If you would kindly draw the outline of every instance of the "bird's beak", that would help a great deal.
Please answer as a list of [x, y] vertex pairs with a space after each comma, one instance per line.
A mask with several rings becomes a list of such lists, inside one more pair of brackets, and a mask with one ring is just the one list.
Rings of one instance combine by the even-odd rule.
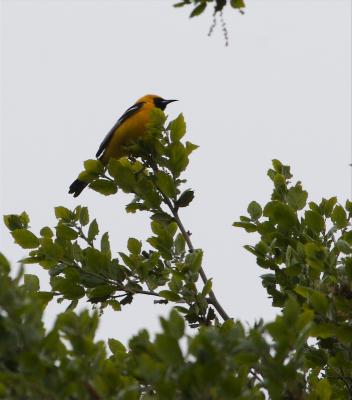
[[163, 103], [166, 107], [169, 103], [177, 101], [179, 101], [174, 99], [172, 100], [162, 100]]

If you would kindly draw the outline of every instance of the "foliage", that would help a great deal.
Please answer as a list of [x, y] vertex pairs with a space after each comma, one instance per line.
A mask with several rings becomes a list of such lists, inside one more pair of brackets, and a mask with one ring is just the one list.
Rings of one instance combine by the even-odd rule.
[[[94, 336], [98, 322], [98, 314], [89, 315], [87, 311], [76, 313], [68, 311], [58, 316], [53, 328], [46, 333], [42, 320], [43, 309], [53, 294], [39, 291], [38, 277], [24, 274], [24, 284], [19, 284], [21, 275], [11, 280], [7, 260], [1, 254], [0, 271], [1, 282], [0, 301], [0, 330], [1, 334], [0, 357], [0, 397], [8, 399], [31, 399], [39, 397], [50, 399], [140, 399], [184, 399], [188, 398], [197, 399], [265, 399], [261, 389], [266, 387], [273, 398], [281, 398], [282, 393], [301, 393], [303, 382], [303, 372], [299, 371], [303, 357], [303, 349], [312, 315], [309, 311], [300, 315], [298, 303], [288, 301], [284, 314], [269, 325], [258, 324], [246, 332], [241, 323], [230, 320], [221, 325], [202, 327], [195, 336], [187, 336], [187, 345], [182, 347], [180, 341], [185, 335], [185, 321], [176, 311], [172, 311], [168, 319], [161, 318], [162, 331], [152, 341], [145, 329], [130, 340], [128, 350], [117, 339], [109, 339], [109, 357], [103, 342], [94, 342]], [[328, 380], [319, 380], [317, 385], [329, 388]], [[293, 347], [298, 351], [291, 355]]]
[[[38, 234], [31, 231], [27, 214], [5, 216], [4, 220], [16, 243], [29, 252], [21, 263], [36, 263], [48, 271], [52, 290], [47, 292], [40, 291], [38, 278], [30, 274], [11, 279], [9, 275], [10, 268], [4, 256], [0, 257], [0, 396], [11, 399], [44, 397], [50, 399], [261, 399], [346, 399], [352, 396], [351, 318], [352, 234], [350, 226], [352, 203], [347, 201], [344, 207], [333, 198], [307, 204], [308, 194], [299, 182], [292, 184], [290, 168], [275, 159], [268, 175], [274, 186], [271, 200], [263, 207], [253, 200], [248, 207], [248, 216], [243, 216], [233, 225], [260, 236], [256, 246], [244, 246], [256, 256], [258, 266], [269, 271], [262, 276], [262, 283], [280, 313], [272, 322], [261, 321], [248, 328], [230, 318], [217, 299], [202, 266], [203, 250], [193, 248], [190, 232], [183, 226], [179, 213], [182, 208], [191, 206], [194, 195], [182, 175], [188, 164], [190, 155], [197, 146], [184, 141], [186, 127], [182, 114], [168, 124], [163, 112], [155, 110], [146, 137], [128, 145], [128, 157], [112, 160], [106, 168], [96, 160], [86, 160], [81, 177], [89, 183], [92, 190], [107, 196], [124, 191], [132, 196], [125, 209], [128, 213], [140, 211], [150, 215], [151, 234], [145, 243], [134, 237], [127, 239], [126, 249], [117, 252], [111, 249], [108, 233], [100, 233], [98, 223], [82, 205], [70, 210], [62, 206], [55, 207], [56, 227], [43, 227]], [[138, 295], [154, 298], [156, 303], [170, 303], [174, 307], [168, 319], [161, 318], [161, 332], [152, 339], [144, 329], [131, 339], [126, 349], [115, 337], [109, 340], [109, 353], [104, 343], [93, 341], [100, 315], [74, 311], [76, 306], [87, 301], [102, 313], [107, 305], [119, 312]], [[47, 331], [43, 328], [42, 315], [46, 305], [53, 297], [60, 301], [69, 301], [67, 311], [58, 316], [53, 328]], [[188, 331], [187, 326], [198, 329]]]
[[310, 337], [316, 338], [313, 345], [305, 349], [306, 365], [311, 368], [307, 379], [308, 383], [316, 382], [317, 377], [323, 375], [333, 387], [334, 398], [348, 398], [352, 393], [352, 268], [352, 232], [351, 228], [352, 204], [348, 199], [344, 206], [338, 203], [337, 198], [322, 199], [319, 203], [311, 202], [307, 203], [308, 194], [299, 181], [293, 185], [290, 181], [292, 177], [289, 166], [283, 165], [279, 160], [273, 160], [273, 168], [267, 172], [274, 185], [271, 200], [263, 208], [255, 201], [250, 203], [247, 209], [249, 216], [240, 216], [240, 220], [233, 225], [259, 234], [261, 240], [254, 246], [244, 246], [247, 250], [256, 256], [257, 265], [268, 271], [261, 276], [262, 284], [271, 298], [273, 306], [283, 308], [289, 299], [295, 299], [302, 314], [309, 312], [313, 315], [313, 324], [309, 332]]
[[177, 8], [193, 5], [194, 7], [190, 14], [190, 18], [192, 18], [201, 15], [209, 6], [213, 6], [213, 20], [211, 25], [209, 29], [208, 36], [212, 35], [218, 23], [218, 14], [220, 20], [221, 28], [224, 38], [226, 47], [229, 43], [229, 35], [227, 27], [225, 21], [223, 17], [223, 11], [226, 5], [227, 6], [238, 11], [242, 14], [244, 14], [245, 3], [244, 0], [182, 0], [173, 5]]
[[243, 8], [245, 8], [245, 4], [244, 0], [186, 0], [182, 0], [175, 4], [174, 3], [174, 7], [183, 7], [187, 5], [193, 5], [194, 7], [189, 17], [193, 17], [201, 15], [206, 9], [208, 5], [214, 7], [214, 13], [222, 12], [225, 6], [229, 6], [234, 9], [238, 10], [243, 13]]
[[58, 316], [52, 329], [46, 332], [42, 320], [43, 312], [47, 303], [53, 297], [52, 293], [39, 291], [39, 279], [33, 275], [25, 275], [21, 285], [23, 269], [14, 280], [9, 275], [10, 268], [4, 256], [0, 252], [0, 398], [11, 399], [96, 399], [96, 390], [107, 399], [115, 398], [122, 389], [133, 384], [133, 378], [122, 376], [123, 363], [119, 366], [113, 363], [107, 358], [104, 343], [93, 341], [98, 322], [97, 314], [90, 316], [87, 311], [75, 314], [71, 311]]

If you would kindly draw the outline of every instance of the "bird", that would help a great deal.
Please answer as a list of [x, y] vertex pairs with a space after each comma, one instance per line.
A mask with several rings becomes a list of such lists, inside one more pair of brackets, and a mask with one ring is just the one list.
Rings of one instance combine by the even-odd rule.
[[[111, 158], [116, 158], [118, 159], [127, 154], [124, 146], [133, 140], [143, 136], [147, 131], [147, 125], [150, 120], [150, 113], [154, 108], [158, 108], [164, 110], [169, 103], [177, 101], [178, 100], [167, 100], [157, 95], [148, 94], [137, 100], [132, 106], [127, 109], [123, 115], [119, 118], [115, 124], [107, 134], [101, 143], [96, 154], [96, 158], [100, 160], [106, 166]], [[69, 186], [69, 194], [71, 194], [75, 197], [79, 196], [81, 193], [89, 183], [79, 179], [77, 179]]]

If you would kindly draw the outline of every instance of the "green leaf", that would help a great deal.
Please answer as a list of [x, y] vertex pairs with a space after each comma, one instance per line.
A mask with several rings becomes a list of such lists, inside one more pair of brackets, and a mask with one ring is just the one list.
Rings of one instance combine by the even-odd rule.
[[104, 284], [96, 287], [90, 290], [89, 291], [89, 296], [88, 294], [89, 302], [93, 303], [102, 302], [106, 301], [116, 290], [116, 287], [109, 285]]
[[188, 254], [186, 258], [186, 263], [193, 272], [198, 272], [202, 264], [203, 251], [198, 249]]
[[332, 395], [332, 389], [329, 380], [326, 378], [318, 381], [318, 383], [313, 387], [314, 393], [317, 397], [316, 398], [320, 400], [330, 400]]
[[[4, 255], [0, 252], [0, 273], [4, 271], [6, 272], [4, 273], [9, 273], [10, 271], [10, 265], [8, 261]], [[2, 268], [3, 271], [1, 271]]]
[[169, 147], [170, 152], [169, 167], [170, 170], [175, 177], [177, 177], [182, 173], [180, 172], [184, 171], [188, 164], [189, 163], [188, 154], [185, 148], [182, 143], [178, 142], [173, 142]]
[[170, 122], [169, 127], [170, 131], [170, 135], [172, 142], [179, 141], [185, 135], [186, 131], [186, 125], [183, 114], [181, 113], [176, 119]]
[[208, 280], [204, 286], [202, 290], [202, 294], [203, 296], [207, 296], [210, 292], [212, 289], [212, 278]]
[[20, 263], [25, 264], [38, 264], [46, 259], [42, 256], [34, 256], [32, 257], [26, 257], [20, 260]]
[[252, 223], [248, 222], [235, 222], [231, 225], [235, 227], [243, 228], [247, 231], [245, 232], [256, 232], [258, 229], [256, 225]]
[[319, 206], [314, 202], [309, 202], [309, 207], [311, 210], [316, 212], [320, 214], [321, 212], [321, 210]]
[[24, 229], [16, 229], [11, 232], [11, 233], [16, 243], [25, 249], [37, 248], [38, 247], [40, 243], [38, 239], [33, 233], [28, 230]]
[[159, 357], [168, 364], [175, 366], [180, 366], [183, 362], [183, 357], [180, 348], [176, 339], [170, 336], [164, 335], [157, 335], [155, 342], [155, 349]]
[[126, 206], [125, 208], [127, 213], [134, 213], [137, 211], [143, 211], [148, 209], [148, 207], [143, 203], [141, 203], [133, 201], [127, 205]]
[[350, 245], [347, 241], [340, 239], [339, 239], [336, 244], [337, 247], [339, 251], [343, 252], [344, 254], [348, 254], [352, 253], [352, 249]]
[[23, 228], [26, 228], [27, 230], [30, 220], [30, 219], [28, 215], [24, 210], [19, 216], [20, 220], [22, 224]]
[[98, 275], [90, 274], [84, 271], [81, 271], [80, 276], [80, 283], [86, 287], [87, 288], [92, 288], [105, 284], [106, 282], [103, 277], [102, 277]]
[[186, 154], [189, 155], [195, 150], [199, 148], [199, 146], [188, 141], [186, 143]]
[[129, 168], [128, 164], [124, 164], [122, 159], [117, 160], [113, 158], [109, 162], [108, 169], [109, 173], [114, 179], [120, 188], [126, 192], [132, 192], [136, 183], [136, 178], [134, 172]]
[[114, 194], [117, 192], [117, 187], [115, 183], [109, 180], [103, 179], [98, 179], [89, 184], [89, 187], [95, 191], [100, 193], [106, 196]]
[[86, 207], [82, 207], [80, 210], [79, 215], [79, 219], [80, 223], [82, 226], [86, 226], [89, 222], [89, 215], [88, 208]]
[[332, 323], [322, 323], [314, 325], [310, 332], [310, 335], [314, 337], [319, 337], [324, 339], [327, 338], [336, 336], [337, 332], [337, 327]]
[[169, 320], [169, 327], [171, 332], [170, 332], [175, 339], [180, 339], [184, 334], [185, 327], [185, 323], [184, 318], [181, 317], [180, 314], [173, 309], [171, 312]]
[[86, 160], [84, 163], [84, 167], [86, 171], [90, 174], [96, 174], [98, 177], [98, 175], [103, 173], [104, 171], [104, 167], [100, 160], [94, 159], [89, 159], [91, 160]]
[[130, 253], [138, 255], [139, 254], [140, 254], [142, 247], [142, 243], [138, 240], [134, 238], [129, 238], [128, 241], [127, 247], [130, 252]]
[[57, 261], [61, 260], [64, 254], [64, 250], [58, 243], [54, 243], [51, 238], [43, 238], [41, 241], [41, 252], [48, 258]]
[[88, 183], [92, 182], [97, 177], [96, 174], [90, 173], [87, 172], [87, 171], [83, 171], [79, 174], [78, 179], [81, 181]]
[[112, 300], [110, 299], [109, 301], [108, 299], [106, 303], [110, 306], [111, 306], [114, 311], [121, 311], [121, 306], [120, 302], [114, 299]]
[[109, 271], [110, 273], [110, 270], [111, 260], [103, 253], [96, 249], [91, 247], [87, 247], [84, 251], [84, 259], [86, 260], [85, 265], [86, 263], [85, 269], [92, 272], [100, 274], [103, 274]]
[[268, 203], [264, 208], [263, 215], [269, 217], [273, 222], [277, 224], [281, 227], [286, 230], [292, 229], [293, 227], [297, 225], [297, 219], [296, 215], [292, 209], [288, 206], [276, 200], [275, 200]]
[[352, 202], [350, 200], [346, 200], [345, 207], [346, 210], [350, 213], [352, 213]]
[[293, 297], [289, 297], [285, 303], [283, 310], [283, 314], [284, 320], [287, 326], [293, 325], [297, 320], [300, 314], [300, 308], [298, 303]]
[[21, 221], [20, 216], [13, 214], [9, 214], [11, 215], [4, 215], [3, 219], [6, 226], [10, 231], [12, 231], [16, 229], [19, 229], [23, 228], [23, 225]]
[[279, 190], [285, 191], [286, 189], [286, 180], [284, 176], [282, 174], [276, 173], [273, 180], [275, 188]]
[[236, 9], [242, 8], [246, 7], [245, 6], [244, 0], [231, 0], [230, 4], [231, 4], [232, 7]]
[[58, 276], [56, 276], [51, 278], [51, 284], [53, 291], [57, 291], [61, 293], [66, 299], [71, 300], [79, 299], [85, 295], [85, 291], [83, 287], [74, 282], [70, 279], [68, 279]]
[[156, 108], [156, 107], [151, 110], [150, 115], [150, 121], [148, 125], [147, 123], [147, 133], [153, 135], [151, 136], [156, 136], [160, 135], [166, 120], [166, 116], [164, 112], [159, 108]]
[[281, 173], [282, 169], [282, 165], [281, 161], [277, 160], [278, 159], [273, 159], [272, 161], [272, 165], [275, 171], [275, 172], [280, 173]]
[[168, 290], [163, 290], [159, 292], [159, 295], [164, 298], [170, 301], [175, 302], [179, 301], [181, 298], [178, 294], [172, 291]]
[[88, 240], [90, 241], [94, 241], [99, 232], [99, 228], [96, 219], [94, 219], [91, 223], [88, 230]]
[[186, 207], [193, 201], [194, 197], [194, 191], [187, 189], [181, 194], [176, 203], [176, 207]]
[[337, 202], [337, 197], [331, 197], [329, 200], [323, 199], [320, 206], [323, 211], [325, 216], [328, 217], [330, 217], [334, 207]]
[[51, 228], [47, 227], [43, 227], [40, 231], [40, 235], [43, 237], [52, 238], [53, 236], [53, 230], [52, 232]]
[[163, 194], [170, 198], [174, 198], [176, 195], [176, 187], [174, 182], [171, 176], [168, 174], [162, 171], [158, 171], [156, 174], [156, 184]]
[[26, 274], [24, 276], [24, 285], [26, 288], [27, 289], [32, 292], [36, 292], [39, 291], [40, 287], [39, 279], [36, 275]]
[[124, 345], [119, 341], [115, 339], [109, 338], [108, 341], [108, 345], [111, 352], [115, 355], [122, 354], [120, 353], [124, 354], [126, 353], [126, 349]]
[[177, 255], [184, 253], [185, 249], [185, 245], [186, 243], [184, 238], [182, 234], [180, 233], [176, 236], [175, 243], [175, 251]]
[[191, 4], [191, 0], [184, 0], [180, 2], [173, 5], [175, 8], [184, 7], [182, 6], [187, 5]]
[[248, 206], [247, 210], [248, 212], [251, 217], [251, 219], [256, 221], [257, 220], [262, 216], [262, 208], [259, 203], [255, 202], [257, 201], [252, 201]]
[[56, 234], [58, 238], [68, 240], [74, 240], [78, 238], [78, 233], [73, 229], [65, 225], [61, 224], [59, 224], [56, 228]]
[[161, 211], [155, 213], [150, 217], [152, 221], [156, 221], [156, 222], [169, 224], [170, 223], [173, 221], [173, 217], [166, 213], [166, 212]]
[[292, 187], [288, 190], [287, 197], [287, 201], [289, 206], [295, 210], [300, 210], [304, 208], [305, 207], [308, 196], [308, 192], [303, 190], [302, 191], [302, 187], [300, 183], [297, 183], [296, 186]]
[[111, 258], [111, 252], [110, 247], [109, 236], [108, 232], [106, 232], [102, 235], [101, 240], [101, 252], [105, 254], [110, 258]]
[[314, 309], [321, 313], [325, 315], [328, 309], [329, 303], [328, 299], [325, 294], [316, 290], [314, 290], [308, 287], [300, 286], [302, 285], [297, 285], [294, 290], [297, 293], [308, 300], [312, 305]]
[[190, 15], [190, 18], [197, 16], [198, 16], [202, 13], [203, 13], [206, 8], [207, 4], [204, 0], [203, 2], [194, 8]]
[[342, 206], [340, 205], [336, 205], [331, 215], [331, 218], [336, 227], [340, 229], [346, 227], [348, 222], [346, 212]]
[[304, 248], [307, 259], [308, 264], [313, 268], [314, 268], [320, 271], [324, 269], [324, 263], [327, 257], [327, 249], [322, 245], [316, 243], [310, 242], [309, 242], [304, 245]]
[[71, 221], [73, 217], [73, 215], [71, 211], [65, 207], [61, 206], [57, 206], [59, 207], [55, 207], [55, 214], [56, 218], [61, 219], [67, 221]]
[[310, 297], [309, 299], [313, 306], [315, 310], [325, 315], [327, 313], [329, 305], [329, 301], [327, 297], [324, 293], [315, 290], [311, 292]]
[[323, 217], [317, 212], [311, 210], [307, 210], [305, 213], [305, 223], [310, 229], [316, 233], [319, 233], [323, 231], [325, 225]]
[[352, 327], [345, 324], [345, 325], [340, 326], [338, 327], [336, 335], [339, 340], [345, 345], [348, 346], [352, 341]]
[[347, 242], [348, 244], [352, 245], [352, 230], [345, 232], [341, 238]]
[[306, 287], [299, 285], [297, 285], [294, 289], [294, 291], [303, 297], [307, 299], [309, 299], [309, 296], [312, 289], [308, 288], [310, 287]]

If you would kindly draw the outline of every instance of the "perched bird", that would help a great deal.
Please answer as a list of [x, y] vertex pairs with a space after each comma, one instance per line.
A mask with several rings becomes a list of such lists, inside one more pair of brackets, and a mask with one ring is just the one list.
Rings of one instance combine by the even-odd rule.
[[[105, 137], [100, 146], [95, 156], [106, 166], [111, 158], [119, 158], [125, 155], [124, 146], [125, 145], [132, 140], [142, 136], [146, 133], [146, 126], [150, 119], [150, 113], [152, 109], [157, 108], [164, 110], [168, 104], [178, 100], [166, 100], [156, 95], [145, 95], [129, 108], [125, 112], [115, 124]], [[76, 197], [81, 193], [88, 184], [88, 183], [78, 179], [77, 179], [69, 186], [69, 193]]]

